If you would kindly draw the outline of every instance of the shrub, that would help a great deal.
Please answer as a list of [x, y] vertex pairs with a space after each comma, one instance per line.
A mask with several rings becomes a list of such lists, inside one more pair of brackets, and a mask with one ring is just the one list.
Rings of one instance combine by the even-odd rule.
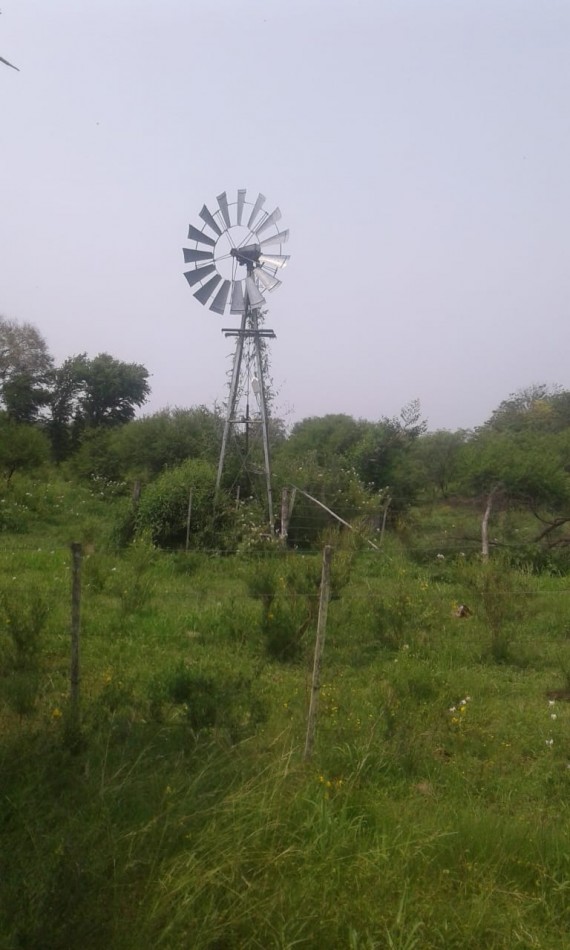
[[151, 705], [155, 716], [160, 718], [166, 706], [177, 707], [194, 732], [221, 729], [227, 732], [234, 741], [248, 734], [267, 718], [267, 706], [257, 689], [252, 678], [238, 672], [190, 667], [184, 663], [180, 663], [153, 680], [150, 686]]
[[28, 714], [34, 710], [39, 687], [40, 638], [46, 624], [49, 612], [49, 604], [41, 592], [34, 591], [26, 601], [19, 594], [4, 592], [0, 593], [0, 622], [6, 634], [7, 642], [4, 646], [4, 669], [5, 677], [2, 682], [2, 693], [5, 700], [12, 709], [20, 715]]
[[123, 563], [123, 568], [120, 573], [115, 574], [114, 591], [119, 600], [121, 615], [126, 616], [140, 613], [148, 608], [154, 594], [155, 586], [152, 578], [151, 569], [156, 560], [157, 554], [156, 550], [148, 537], [142, 536], [135, 540], [129, 548]]
[[[316, 558], [283, 555], [256, 564], [247, 581], [249, 596], [261, 602], [261, 616], [260, 625], [268, 654], [274, 659], [284, 662], [297, 661], [303, 654], [306, 632], [316, 624], [320, 594], [321, 560]], [[341, 554], [335, 569], [334, 559], [331, 574], [331, 598], [338, 597], [340, 591], [348, 581], [350, 572], [350, 557]]]
[[215, 467], [205, 461], [193, 459], [163, 473], [143, 491], [136, 514], [137, 533], [148, 532], [154, 544], [164, 547], [179, 547], [185, 543], [190, 489], [192, 491], [190, 542], [193, 548], [205, 548], [215, 546], [216, 534], [213, 514], [215, 481]]

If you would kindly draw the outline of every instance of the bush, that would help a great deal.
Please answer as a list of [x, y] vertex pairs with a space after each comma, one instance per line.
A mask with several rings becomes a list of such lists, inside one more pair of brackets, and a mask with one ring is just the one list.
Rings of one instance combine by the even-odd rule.
[[1, 643], [3, 656], [4, 678], [0, 681], [2, 697], [17, 714], [24, 715], [31, 713], [35, 706], [39, 688], [40, 650], [40, 639], [46, 625], [49, 613], [49, 604], [41, 592], [34, 591], [27, 601], [22, 601], [22, 597], [14, 593], [0, 592], [0, 624], [6, 634], [6, 643]]
[[[268, 655], [277, 661], [288, 662], [299, 660], [304, 650], [306, 632], [316, 625], [320, 595], [321, 559], [283, 555], [256, 564], [247, 581], [249, 595], [261, 603], [261, 618], [260, 625]], [[336, 565], [334, 559], [331, 574], [331, 598], [338, 597], [340, 591], [349, 580], [351, 558], [342, 552]]]
[[15, 472], [35, 469], [45, 464], [49, 459], [50, 452], [48, 439], [40, 430], [30, 425], [17, 423], [2, 416], [0, 420], [0, 470], [5, 477], [8, 485]]
[[257, 690], [252, 678], [241, 673], [196, 668], [180, 663], [152, 681], [150, 688], [151, 703], [155, 716], [160, 719], [166, 706], [177, 707], [194, 732], [224, 729], [234, 741], [254, 731], [255, 727], [267, 719], [267, 705]]
[[193, 459], [163, 473], [143, 491], [136, 514], [136, 532], [148, 532], [153, 543], [169, 548], [182, 546], [185, 542], [189, 499], [189, 493], [192, 489], [192, 502], [190, 540], [192, 548], [216, 547], [213, 516], [215, 481], [215, 466], [201, 460]]

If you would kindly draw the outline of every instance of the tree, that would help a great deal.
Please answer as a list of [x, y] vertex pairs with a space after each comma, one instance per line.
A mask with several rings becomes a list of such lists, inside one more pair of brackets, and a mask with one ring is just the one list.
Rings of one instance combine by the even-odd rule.
[[524, 388], [512, 394], [496, 408], [483, 428], [499, 432], [523, 432], [527, 431], [548, 432], [559, 432], [570, 426], [570, 393], [557, 386], [552, 387], [542, 383]]
[[166, 468], [177, 465], [191, 458], [199, 458], [216, 464], [218, 460], [223, 422], [219, 413], [204, 406], [189, 408], [167, 408], [151, 415], [133, 421], [116, 432], [113, 439], [115, 453], [120, 462], [123, 472], [140, 477], [157, 475]]
[[59, 462], [67, 458], [72, 448], [72, 425], [74, 414], [79, 412], [78, 399], [82, 387], [83, 357], [73, 357], [65, 360], [63, 364], [53, 371], [50, 404], [50, 417], [47, 424], [47, 428], [52, 444], [52, 448], [55, 460]]
[[67, 359], [53, 374], [53, 387], [50, 400], [51, 415], [48, 426], [57, 459], [64, 459], [85, 429], [117, 427], [133, 419], [137, 408], [144, 404], [151, 389], [147, 382], [149, 374], [144, 365], [119, 361], [108, 354], [103, 353], [91, 360], [83, 353]]
[[355, 448], [351, 455], [352, 462], [363, 483], [377, 491], [389, 490], [392, 501], [391, 510], [395, 512], [409, 507], [422, 485], [421, 470], [410, 450], [421, 434], [425, 432], [426, 424], [421, 418], [419, 402], [415, 400], [402, 408], [399, 418], [382, 418], [376, 424], [369, 423], [362, 440]]
[[318, 465], [325, 465], [340, 457], [346, 458], [362, 439], [371, 424], [364, 420], [357, 420], [347, 414], [329, 414], [321, 417], [309, 417], [295, 424], [287, 441], [283, 448], [285, 454], [290, 457], [303, 456], [312, 452]]
[[49, 387], [52, 379], [53, 361], [44, 338], [33, 324], [14, 322], [0, 316], [0, 402], [10, 418], [16, 421], [30, 423], [36, 421], [40, 411], [49, 401]]
[[540, 544], [547, 547], [570, 544], [570, 538], [559, 532], [570, 520], [570, 441], [567, 433], [547, 433], [530, 430], [519, 432], [495, 432], [481, 429], [461, 450], [461, 464], [463, 485], [467, 491], [478, 496], [484, 508], [482, 527], [483, 555], [488, 556], [487, 528], [493, 510], [497, 507], [528, 509], [540, 523], [540, 529], [531, 536], [518, 535], [519, 544]]
[[0, 469], [3, 471], [7, 485], [16, 471], [25, 471], [33, 469], [48, 461], [49, 457], [49, 443], [45, 435], [38, 429], [29, 425], [18, 423], [4, 414], [0, 419]]
[[145, 403], [150, 392], [150, 387], [147, 382], [149, 374], [145, 367], [140, 364], [122, 362], [103, 352], [92, 360], [87, 360], [85, 356], [78, 358], [79, 377], [83, 385], [79, 401], [79, 411], [83, 424], [89, 427], [111, 427], [123, 424], [134, 418], [136, 409]]
[[468, 491], [488, 495], [493, 489], [500, 488], [509, 499], [534, 511], [542, 508], [553, 511], [566, 506], [570, 501], [570, 478], [562, 460], [563, 445], [559, 436], [533, 432], [515, 433], [501, 433], [481, 432], [467, 443], [462, 453], [461, 463], [463, 482]]
[[457, 475], [461, 451], [468, 434], [463, 430], [454, 431], [442, 430], [437, 430], [423, 435], [416, 440], [412, 455], [422, 468], [426, 486], [432, 486], [445, 498], [448, 494], [450, 485]]

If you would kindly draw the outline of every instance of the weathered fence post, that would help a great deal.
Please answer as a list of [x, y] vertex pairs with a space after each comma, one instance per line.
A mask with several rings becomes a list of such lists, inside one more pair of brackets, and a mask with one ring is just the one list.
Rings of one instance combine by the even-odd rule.
[[379, 544], [382, 545], [384, 538], [387, 519], [388, 513], [389, 508], [392, 500], [390, 495], [388, 495], [385, 502], [383, 513]]
[[315, 644], [315, 648], [310, 702], [307, 727], [306, 741], [304, 750], [303, 759], [308, 762], [311, 758], [314, 744], [320, 687], [320, 680], [321, 666], [325, 640], [328, 605], [330, 597], [330, 576], [332, 556], [332, 547], [328, 545], [324, 547], [323, 556], [320, 593], [319, 611]]
[[186, 531], [186, 535], [185, 550], [187, 554], [189, 547], [190, 530], [191, 520], [193, 493], [192, 487], [189, 491], [188, 506], [187, 512]]
[[72, 564], [71, 569], [72, 576], [71, 591], [71, 651], [70, 674], [70, 726], [73, 733], [78, 734], [80, 727], [80, 625], [82, 544], [74, 541], [71, 545]]
[[481, 552], [483, 560], [488, 560], [489, 556], [488, 526], [493, 504], [493, 500], [497, 490], [497, 486], [494, 486], [488, 495], [486, 507], [483, 517], [481, 526], [482, 544], [482, 548]]
[[290, 502], [290, 489], [286, 487], [282, 489], [281, 506], [280, 533], [280, 540], [282, 545], [286, 547], [287, 541], [291, 507]]
[[136, 508], [140, 500], [141, 492], [141, 483], [140, 479], [136, 479], [133, 484], [131, 499], [133, 507]]

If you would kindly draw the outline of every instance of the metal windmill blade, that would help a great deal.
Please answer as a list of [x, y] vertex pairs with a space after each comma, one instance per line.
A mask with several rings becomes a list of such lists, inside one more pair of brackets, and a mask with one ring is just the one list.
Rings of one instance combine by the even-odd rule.
[[223, 315], [232, 283], [230, 280], [224, 280], [221, 287], [216, 294], [213, 301], [210, 305], [209, 309], [214, 312]]
[[199, 243], [203, 243], [215, 247], [216, 241], [196, 228], [190, 224], [188, 231], [188, 239]]
[[290, 257], [286, 255], [268, 255], [260, 254], [258, 259], [260, 263], [270, 265], [276, 268], [281, 268], [285, 267]]
[[247, 297], [249, 304], [252, 308], [257, 309], [265, 304], [265, 299], [261, 293], [254, 280], [250, 275], [245, 280]]
[[184, 262], [187, 263], [194, 263], [208, 260], [213, 261], [213, 252], [212, 252], [183, 248]]
[[258, 282], [262, 284], [265, 290], [271, 291], [278, 287], [282, 282], [271, 274], [267, 272], [261, 266], [254, 269], [254, 275]]
[[230, 313], [244, 313], [246, 309], [246, 304], [241, 281], [235, 280], [233, 283], [230, 309]]
[[201, 281], [206, 277], [216, 271], [214, 263], [186, 272], [184, 276], [185, 276], [190, 286], [192, 286]]
[[246, 194], [246, 189], [238, 189], [237, 196], [237, 224], [241, 226], [242, 224], [243, 209], [244, 209]]
[[254, 223], [260, 212], [263, 205], [265, 201], [265, 196], [260, 193], [257, 198], [247, 224], [247, 227], [251, 230]]
[[217, 201], [225, 224], [227, 228], [231, 228], [231, 223], [228, 204], [227, 200], [227, 196], [226, 192], [224, 192], [217, 196]]
[[277, 244], [282, 244], [288, 241], [289, 235], [289, 231], [285, 230], [274, 235], [270, 236], [259, 242], [260, 248], [275, 246]]
[[219, 274], [217, 274], [213, 277], [197, 291], [194, 295], [202, 304], [206, 304], [214, 291], [222, 279]]
[[221, 236], [222, 232], [214, 217], [209, 210], [205, 204], [199, 213], [199, 215], [210, 228], [219, 236]]
[[264, 219], [259, 226], [254, 229], [256, 234], [259, 236], [261, 234], [269, 227], [277, 223], [282, 217], [280, 209], [276, 208], [273, 212]]

